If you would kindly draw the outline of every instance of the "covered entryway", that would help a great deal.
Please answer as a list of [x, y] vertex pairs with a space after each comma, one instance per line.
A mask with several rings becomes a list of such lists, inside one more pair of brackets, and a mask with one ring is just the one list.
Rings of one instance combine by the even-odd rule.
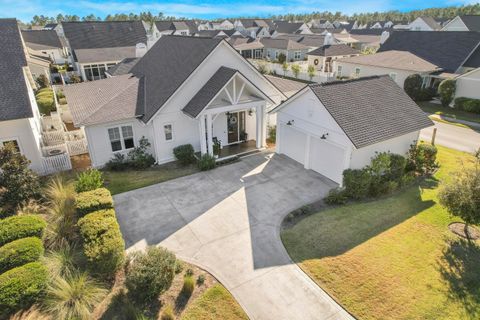
[[222, 147], [245, 143], [250, 144], [254, 142], [257, 149], [265, 148], [266, 144], [266, 114], [267, 104], [273, 104], [272, 100], [241, 74], [237, 70], [225, 67], [221, 67], [192, 99], [182, 111], [198, 120], [201, 154], [208, 154], [220, 156]]

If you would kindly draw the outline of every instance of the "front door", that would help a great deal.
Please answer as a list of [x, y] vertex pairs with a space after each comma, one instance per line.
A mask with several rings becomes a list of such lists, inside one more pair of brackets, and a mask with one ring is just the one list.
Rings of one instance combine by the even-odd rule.
[[235, 112], [229, 113], [227, 117], [228, 139], [228, 144], [237, 143], [245, 139], [245, 112], [243, 111], [241, 112]]

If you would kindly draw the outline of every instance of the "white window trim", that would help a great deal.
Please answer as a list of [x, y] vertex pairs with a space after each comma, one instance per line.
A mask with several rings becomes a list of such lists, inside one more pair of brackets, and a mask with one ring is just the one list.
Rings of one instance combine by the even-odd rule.
[[[301, 59], [301, 51], [295, 51], [294, 54], [294, 59]], [[297, 56], [298, 54], [298, 58]]]
[[[127, 152], [134, 149], [136, 145], [136, 137], [134, 128], [133, 124], [129, 123], [125, 123], [127, 124], [120, 124], [107, 127], [106, 130], [107, 140], [109, 144], [111, 152], [114, 154]], [[121, 150], [113, 151], [112, 149], [110, 137], [108, 131], [110, 129], [114, 129], [112, 128], [117, 128], [119, 129], [120, 137], [120, 141], [122, 149]], [[132, 129], [134, 147], [126, 149], [122, 130], [122, 128], [120, 128], [125, 126], [130, 126]]]
[[[355, 76], [359, 77], [360, 75], [361, 69], [359, 67], [355, 67], [354, 72]], [[357, 71], [358, 69], [358, 73]]]
[[393, 72], [391, 72], [390, 74], [389, 72], [389, 76], [392, 80], [396, 81], [397, 73]]
[[[175, 140], [174, 126], [174, 122], [164, 122], [162, 126], [163, 134], [163, 138], [164, 142], [169, 143], [174, 142]], [[165, 126], [166, 126], [169, 125], [171, 126], [171, 129], [172, 139], [168, 140], [166, 139]]]
[[338, 65], [337, 68], [337, 76], [341, 77], [342, 75], [343, 67], [340, 65]]
[[24, 154], [22, 145], [19, 138], [17, 137], [5, 137], [7, 138], [2, 138], [0, 139], [1, 147], [3, 147], [3, 143], [6, 142], [12, 141], [16, 141], [20, 151], [20, 154]]

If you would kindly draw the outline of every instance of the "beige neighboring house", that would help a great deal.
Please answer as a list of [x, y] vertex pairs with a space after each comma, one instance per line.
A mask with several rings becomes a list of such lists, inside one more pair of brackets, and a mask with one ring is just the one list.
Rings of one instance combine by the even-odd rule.
[[308, 65], [314, 66], [316, 70], [329, 73], [334, 71], [333, 69], [333, 65], [336, 60], [349, 57], [352, 57], [360, 55], [359, 51], [345, 44], [336, 44], [332, 45], [325, 45], [307, 53]]
[[374, 54], [357, 56], [338, 60], [334, 63], [335, 69], [336, 77], [350, 77], [354, 78], [377, 75], [389, 75], [399, 86], [403, 88], [405, 79], [410, 75], [415, 74], [420, 74], [425, 80], [429, 74], [436, 72], [441, 71], [441, 68], [407, 51], [400, 51], [392, 50]]
[[463, 97], [476, 99], [480, 99], [480, 67], [469, 72], [465, 73], [460, 76], [456, 78], [456, 90], [455, 97]]

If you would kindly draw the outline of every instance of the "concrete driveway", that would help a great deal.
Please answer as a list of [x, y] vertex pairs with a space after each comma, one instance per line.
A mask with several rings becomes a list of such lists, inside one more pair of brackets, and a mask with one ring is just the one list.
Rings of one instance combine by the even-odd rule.
[[251, 319], [346, 319], [351, 317], [291, 261], [280, 240], [280, 224], [286, 214], [295, 209], [324, 197], [335, 184], [315, 172], [305, 170], [301, 165], [286, 157], [267, 153], [261, 153], [243, 159], [237, 163], [114, 196], [116, 212], [128, 250], [142, 249], [147, 245], [161, 245], [173, 251], [181, 258], [208, 270], [232, 293]]

